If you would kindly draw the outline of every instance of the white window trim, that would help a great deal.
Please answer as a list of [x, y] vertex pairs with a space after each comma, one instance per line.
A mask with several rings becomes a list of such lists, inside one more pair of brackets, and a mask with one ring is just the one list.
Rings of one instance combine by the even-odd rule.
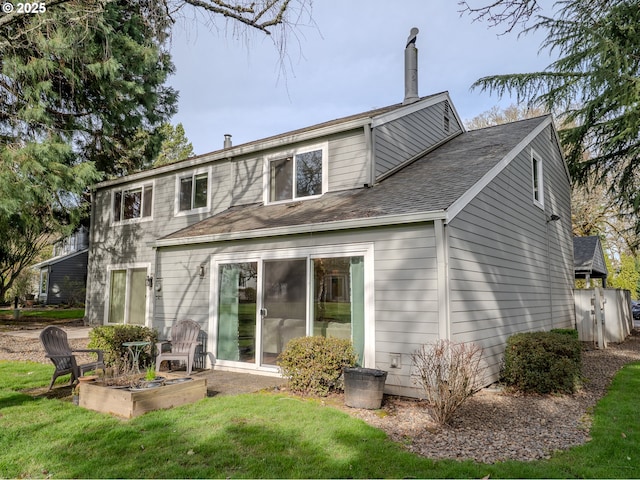
[[[264, 204], [279, 204], [303, 201], [311, 199], [318, 198], [328, 192], [329, 181], [328, 180], [328, 141], [323, 143], [294, 149], [283, 150], [275, 154], [264, 157], [263, 170], [263, 200]], [[295, 162], [295, 156], [301, 154], [311, 152], [317, 150], [322, 150], [322, 193], [318, 195], [299, 197], [295, 197], [295, 183], [294, 181], [292, 198], [278, 201], [270, 201], [270, 162], [280, 160], [289, 157], [293, 157]], [[295, 164], [293, 175], [295, 181]]]
[[[262, 261], [285, 259], [306, 259], [308, 263], [315, 258], [364, 256], [365, 290], [365, 302], [364, 306], [365, 326], [365, 338], [363, 367], [375, 368], [375, 310], [374, 247], [373, 243], [354, 243], [354, 244], [305, 247], [286, 249], [276, 249], [264, 251], [250, 251], [239, 253], [226, 253], [213, 256], [210, 262], [211, 282], [209, 306], [209, 324], [208, 336], [212, 350], [217, 350], [218, 314], [218, 294], [219, 284], [218, 271], [221, 264], [233, 263], [256, 262], [258, 266], [258, 278], [262, 279]], [[279, 372], [278, 367], [215, 359], [216, 366], [275, 373]], [[256, 308], [258, 312], [262, 306], [262, 285], [258, 281], [257, 292], [258, 301]], [[307, 268], [307, 283], [311, 282], [311, 271]], [[307, 320], [309, 316], [309, 304], [312, 298], [307, 298]], [[210, 358], [207, 363], [212, 367]], [[258, 328], [257, 335], [261, 333]]]
[[44, 296], [46, 297], [48, 293], [49, 279], [49, 269], [45, 268], [40, 270], [39, 295], [40, 296]]
[[[533, 204], [544, 210], [544, 174], [543, 161], [540, 155], [533, 149], [531, 149], [531, 183]], [[538, 198], [536, 198], [536, 186], [535, 182], [536, 176], [538, 183], [537, 187], [538, 193]], [[537, 172], [533, 171], [537, 168]]]
[[[177, 217], [211, 212], [211, 201], [213, 189], [212, 188], [212, 168], [210, 167], [203, 167], [193, 170], [176, 174], [175, 181], [174, 210], [174, 216]], [[207, 173], [207, 202], [206, 206], [182, 211], [180, 209], [180, 183], [181, 179], [191, 177], [193, 180], [197, 175]]]
[[[126, 270], [125, 308], [125, 312], [124, 325], [129, 325], [128, 319], [130, 298], [129, 292], [131, 272], [135, 269], [146, 269], [147, 277], [150, 275], [150, 271], [151, 265], [148, 263], [128, 263], [126, 264], [116, 264], [107, 266], [106, 288], [106, 299], [104, 307], [104, 325], [122, 325], [119, 323], [111, 323], [109, 317], [109, 310], [111, 294], [111, 272], [115, 270]], [[147, 292], [147, 295], [145, 307], [145, 319], [144, 326], [151, 327], [151, 320], [150, 316], [151, 312], [151, 303], [153, 295], [152, 293]]]
[[[154, 216], [154, 209], [156, 189], [155, 180], [126, 185], [120, 188], [111, 189], [110, 211], [111, 225], [123, 225], [147, 222], [153, 220]], [[116, 192], [124, 192], [141, 188], [143, 197], [144, 197], [144, 187], [148, 186], [150, 185], [152, 189], [151, 202], [151, 214], [147, 217], [141, 217], [126, 219], [115, 220], [114, 216]], [[122, 213], [122, 207], [121, 209], [121, 215]]]

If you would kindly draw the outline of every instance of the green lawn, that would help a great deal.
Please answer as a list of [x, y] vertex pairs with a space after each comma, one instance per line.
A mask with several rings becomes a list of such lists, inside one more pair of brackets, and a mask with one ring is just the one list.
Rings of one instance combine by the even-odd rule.
[[[44, 309], [20, 309], [20, 317], [26, 317], [34, 319], [52, 319], [56, 320], [69, 319], [80, 319], [84, 317], [85, 311], [84, 309], [64, 309], [46, 308]], [[14, 311], [13, 309], [0, 309], [0, 316], [6, 315], [13, 317]]]
[[640, 389], [640, 364], [628, 365], [617, 375], [608, 394], [595, 408], [591, 442], [556, 455], [548, 461], [501, 463], [487, 466], [473, 462], [433, 461], [408, 453], [399, 445], [389, 441], [384, 433], [343, 412], [315, 401], [281, 395], [259, 394], [208, 398], [194, 404], [165, 411], [153, 412], [129, 421], [82, 409], [65, 400], [32, 397], [20, 391], [47, 385], [52, 367], [35, 363], [0, 362], [0, 477], [105, 478], [374, 478], [481, 478], [488, 475], [492, 478], [640, 478], [640, 423], [636, 417], [637, 393]]

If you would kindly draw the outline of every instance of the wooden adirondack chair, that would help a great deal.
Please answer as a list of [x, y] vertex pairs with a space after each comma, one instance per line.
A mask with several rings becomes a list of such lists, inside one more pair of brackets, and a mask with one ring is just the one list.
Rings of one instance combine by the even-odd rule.
[[[190, 375], [193, 367], [196, 347], [202, 343], [198, 339], [200, 331], [200, 325], [195, 321], [188, 319], [184, 319], [175, 323], [171, 330], [171, 340], [156, 343], [157, 354], [155, 363], [156, 367], [156, 373], [159, 373], [161, 362], [175, 360], [186, 363], [187, 375]], [[163, 351], [166, 346], [170, 347], [168, 351]]]
[[[71, 374], [70, 384], [73, 384], [79, 377], [83, 376], [85, 372], [100, 369], [105, 370], [103, 358], [103, 351], [96, 349], [72, 349], [69, 345], [66, 332], [59, 327], [51, 326], [47, 326], [40, 334], [40, 339], [46, 353], [46, 357], [50, 359], [55, 367], [49, 388], [51, 390], [56, 378], [62, 375]], [[76, 353], [94, 353], [98, 356], [96, 361], [82, 364], [77, 364]]]

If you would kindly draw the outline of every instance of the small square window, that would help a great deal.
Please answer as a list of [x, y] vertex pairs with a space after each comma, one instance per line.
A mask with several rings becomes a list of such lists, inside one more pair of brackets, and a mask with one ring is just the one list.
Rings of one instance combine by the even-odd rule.
[[142, 187], [138, 187], [115, 191], [113, 195], [113, 214], [114, 222], [137, 219], [151, 216], [152, 212], [153, 185], [146, 185]]
[[209, 173], [198, 173], [179, 178], [178, 209], [181, 213], [195, 209], [206, 208], [208, 204], [208, 193]]
[[320, 195], [323, 193], [323, 177], [326, 173], [323, 169], [323, 149], [313, 150], [313, 151], [298, 153], [288, 157], [269, 161], [269, 201], [274, 202], [290, 200]]

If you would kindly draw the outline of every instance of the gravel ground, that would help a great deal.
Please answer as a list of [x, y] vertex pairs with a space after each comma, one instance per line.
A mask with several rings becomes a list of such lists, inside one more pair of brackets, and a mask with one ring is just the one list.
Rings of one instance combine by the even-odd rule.
[[[408, 450], [431, 459], [472, 459], [479, 462], [490, 463], [511, 459], [525, 461], [547, 458], [555, 451], [582, 444], [589, 440], [590, 414], [592, 408], [605, 393], [615, 373], [626, 363], [640, 360], [640, 332], [636, 330], [623, 344], [610, 344], [607, 350], [585, 350], [583, 357], [583, 373], [587, 380], [583, 388], [574, 395], [511, 395], [492, 388], [483, 389], [465, 403], [450, 426], [439, 428], [431, 421], [426, 404], [422, 401], [398, 397], [385, 397], [382, 411], [369, 411], [344, 407], [345, 411], [387, 432], [390, 438], [405, 445]], [[0, 360], [28, 360], [47, 363], [39, 340], [21, 338], [0, 333]], [[88, 339], [69, 340], [74, 348], [85, 348]]]
[[405, 445], [408, 450], [431, 459], [471, 459], [479, 462], [490, 463], [507, 460], [528, 461], [547, 458], [555, 451], [569, 448], [589, 441], [592, 408], [605, 394], [612, 378], [619, 369], [627, 363], [640, 360], [640, 331], [636, 331], [621, 344], [610, 344], [607, 350], [586, 350], [583, 355], [583, 373], [587, 381], [580, 391], [572, 395], [516, 395], [506, 393], [494, 388], [483, 389], [472, 397], [460, 408], [451, 426], [440, 428], [431, 421], [426, 404], [421, 401], [395, 397], [386, 397], [382, 408], [388, 415], [382, 415], [378, 412], [358, 410], [356, 415], [373, 425], [385, 431], [392, 439]]

